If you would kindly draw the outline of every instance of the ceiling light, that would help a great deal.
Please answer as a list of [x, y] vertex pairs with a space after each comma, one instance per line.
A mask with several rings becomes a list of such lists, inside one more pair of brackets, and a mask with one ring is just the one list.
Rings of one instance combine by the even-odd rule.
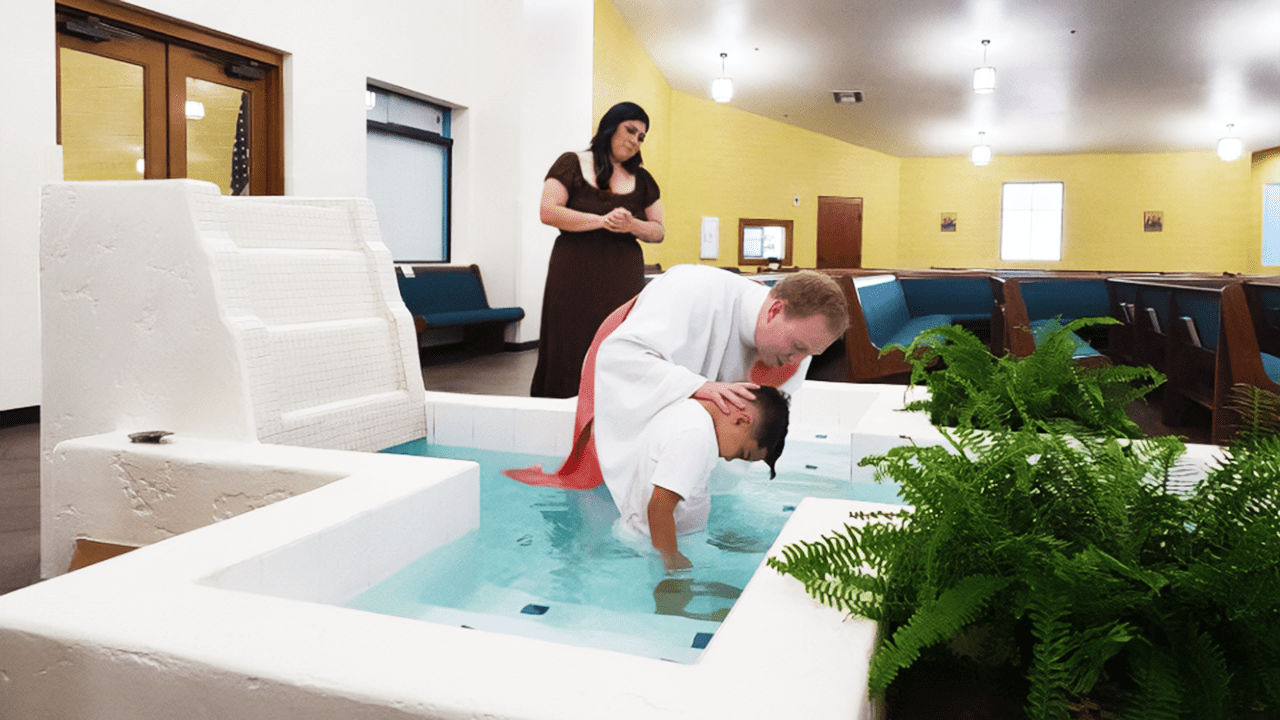
[[1217, 148], [1217, 153], [1221, 160], [1230, 162], [1238, 159], [1243, 153], [1243, 144], [1241, 139], [1232, 135], [1233, 124], [1227, 124], [1227, 136], [1220, 139]]
[[992, 93], [995, 88], [995, 67], [985, 65], [987, 61], [986, 51], [991, 40], [983, 40], [983, 66], [975, 69], [973, 79], [973, 88], [975, 93], [982, 94]]
[[979, 132], [979, 143], [972, 148], [971, 153], [971, 160], [975, 166], [985, 166], [989, 164], [992, 158], [992, 151], [990, 146], [985, 143], [985, 132]]
[[193, 100], [189, 100], [185, 102], [185, 115], [187, 119], [195, 120], [202, 119], [205, 115], [205, 108], [202, 102]]
[[834, 101], [839, 104], [856, 104], [863, 102], [863, 93], [860, 91], [833, 91]]
[[724, 65], [727, 54], [722, 52], [720, 56], [722, 60], [722, 76], [715, 79], [712, 84], [712, 98], [719, 103], [727, 103], [731, 101], [733, 94], [733, 80], [725, 75], [725, 69]]

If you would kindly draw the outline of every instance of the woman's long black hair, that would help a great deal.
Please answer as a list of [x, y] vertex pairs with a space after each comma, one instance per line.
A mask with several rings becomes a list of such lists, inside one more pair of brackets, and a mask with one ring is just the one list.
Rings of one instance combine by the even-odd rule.
[[[616, 104], [609, 109], [601, 119], [596, 133], [590, 143], [596, 177], [596, 186], [605, 194], [611, 193], [610, 182], [613, 170], [611, 155], [611, 140], [621, 124], [630, 120], [639, 120], [645, 124], [647, 133], [650, 123], [648, 114], [636, 103], [624, 101]], [[639, 151], [621, 165], [629, 172], [635, 174], [643, 161]]]

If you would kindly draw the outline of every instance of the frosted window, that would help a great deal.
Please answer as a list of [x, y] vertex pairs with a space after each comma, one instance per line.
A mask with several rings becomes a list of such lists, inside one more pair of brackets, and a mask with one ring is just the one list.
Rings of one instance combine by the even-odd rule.
[[1061, 260], [1061, 251], [1063, 201], [1063, 183], [1005, 183], [1002, 188], [1001, 260]]
[[447, 262], [450, 258], [450, 195], [451, 169], [450, 110], [425, 100], [370, 86], [367, 90], [373, 106], [367, 108], [367, 192], [375, 207], [383, 240], [397, 262]]
[[368, 195], [374, 204], [383, 241], [396, 261], [446, 261], [448, 257], [445, 210], [447, 206], [445, 180], [447, 168], [447, 148], [419, 140], [369, 129], [368, 138]]
[[1280, 184], [1266, 184], [1263, 188], [1263, 221], [1262, 244], [1262, 264], [1270, 266], [1280, 265]]

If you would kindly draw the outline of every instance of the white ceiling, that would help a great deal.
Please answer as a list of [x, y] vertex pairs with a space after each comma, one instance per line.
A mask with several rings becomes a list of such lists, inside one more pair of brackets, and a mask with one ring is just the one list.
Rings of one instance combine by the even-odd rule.
[[[721, 52], [727, 53], [726, 74], [734, 80], [733, 107], [900, 157], [966, 156], [982, 131], [997, 155], [1211, 151], [1231, 123], [1248, 152], [1280, 146], [1280, 0], [614, 0], [615, 5], [675, 90], [709, 98], [711, 81], [721, 74]], [[973, 68], [983, 64], [983, 39], [990, 40], [986, 62], [997, 69], [997, 90], [988, 96], [971, 90]], [[833, 90], [861, 90], [863, 104], [835, 105]]]

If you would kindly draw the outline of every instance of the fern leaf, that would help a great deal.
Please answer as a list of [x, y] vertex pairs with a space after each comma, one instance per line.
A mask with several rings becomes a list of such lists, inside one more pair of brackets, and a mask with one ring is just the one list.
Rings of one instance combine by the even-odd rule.
[[1067, 716], [1068, 667], [1066, 661], [1070, 644], [1069, 637], [1070, 625], [1063, 620], [1066, 614], [1061, 596], [1052, 597], [1052, 603], [1046, 598], [1033, 599], [1030, 608], [1033, 635], [1036, 639], [1031, 666], [1028, 673], [1029, 688], [1026, 708], [1029, 720], [1064, 720]]
[[1130, 665], [1130, 678], [1137, 688], [1125, 698], [1123, 717], [1127, 720], [1178, 720], [1181, 706], [1181, 679], [1177, 671], [1175, 661], [1166, 654], [1149, 646], [1141, 646], [1140, 650], [1132, 654]]
[[965, 626], [975, 621], [990, 599], [1010, 583], [1010, 579], [989, 575], [973, 575], [963, 579], [953, 587], [945, 591], [933, 602], [921, 606], [909, 620], [895, 631], [892, 637], [886, 639], [872, 657], [869, 675], [869, 689], [872, 694], [881, 695], [900, 670], [912, 664], [924, 649], [953, 636]]

